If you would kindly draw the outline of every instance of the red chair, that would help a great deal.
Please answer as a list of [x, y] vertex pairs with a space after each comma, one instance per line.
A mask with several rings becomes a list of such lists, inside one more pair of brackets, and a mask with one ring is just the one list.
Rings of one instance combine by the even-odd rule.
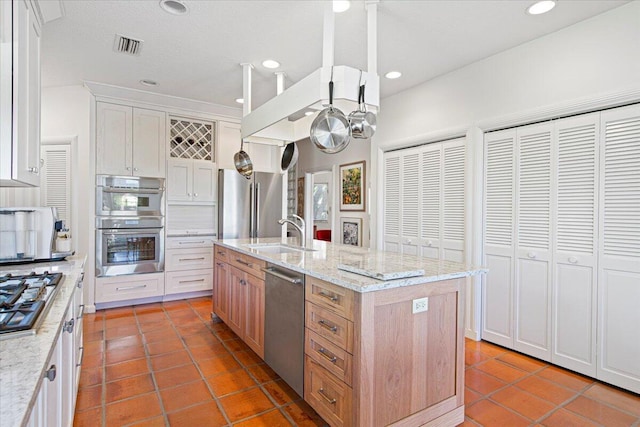
[[330, 243], [331, 239], [331, 231], [330, 229], [328, 230], [317, 230], [316, 235], [316, 239], [318, 240], [329, 241]]

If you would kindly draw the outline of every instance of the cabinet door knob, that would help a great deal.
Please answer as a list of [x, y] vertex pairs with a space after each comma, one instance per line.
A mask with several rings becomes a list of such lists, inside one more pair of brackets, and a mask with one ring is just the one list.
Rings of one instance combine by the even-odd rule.
[[577, 258], [573, 256], [572, 256], [568, 258], [568, 261], [573, 264], [576, 264], [578, 262], [578, 258]]
[[193, 193], [194, 197], [198, 197], [198, 193], [194, 193], [194, 195]]
[[131, 171], [131, 167], [126, 167], [127, 172], [128, 171]]
[[138, 171], [139, 169], [135, 167], [133, 169], [134, 171]]
[[187, 196], [190, 197], [191, 197], [191, 193], [187, 193]]
[[428, 247], [432, 247], [433, 243], [430, 239], [427, 243], [427, 245]]
[[56, 376], [56, 367], [55, 365], [51, 365], [51, 366], [45, 373], [45, 378], [52, 382], [55, 380]]
[[39, 170], [38, 167], [29, 167], [28, 170], [29, 173], [38, 174]]

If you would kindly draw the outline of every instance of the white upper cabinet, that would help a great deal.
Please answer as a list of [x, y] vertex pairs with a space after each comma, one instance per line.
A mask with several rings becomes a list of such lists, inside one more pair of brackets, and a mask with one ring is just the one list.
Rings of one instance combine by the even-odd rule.
[[40, 26], [30, 2], [22, 0], [0, 1], [0, 147], [0, 186], [38, 186], [40, 182], [39, 168], [40, 148]]
[[166, 113], [159, 111], [136, 108], [128, 106], [97, 102], [97, 133], [96, 170], [97, 174], [127, 175], [151, 177], [165, 177], [166, 140]]
[[220, 169], [235, 169], [234, 158], [234, 154], [240, 150], [241, 140], [241, 127], [240, 123], [235, 123], [220, 121], [218, 125], [217, 164]]

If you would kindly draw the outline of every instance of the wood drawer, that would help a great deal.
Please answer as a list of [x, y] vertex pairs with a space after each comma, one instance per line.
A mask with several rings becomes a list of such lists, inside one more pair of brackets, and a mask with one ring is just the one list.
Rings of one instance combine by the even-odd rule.
[[266, 268], [266, 262], [250, 256], [234, 251], [228, 251], [228, 263], [245, 272], [261, 279], [265, 279], [265, 274], [262, 269]]
[[330, 342], [352, 354], [353, 352], [353, 322], [350, 321], [332, 312], [306, 301], [305, 326], [314, 332], [325, 338]]
[[352, 290], [339, 286], [308, 276], [306, 278], [305, 298], [315, 304], [332, 311], [349, 320], [354, 321], [354, 293]]
[[96, 278], [96, 303], [122, 301], [140, 298], [159, 296], [164, 295], [164, 273], [153, 273], [149, 274], [143, 274]]
[[215, 239], [210, 236], [191, 236], [177, 237], [167, 237], [165, 249], [177, 249], [200, 248], [205, 247], [212, 248], [214, 244]]
[[305, 353], [316, 362], [348, 385], [352, 387], [352, 355], [348, 353], [343, 349], [333, 344], [328, 340], [322, 337], [309, 329], [305, 329]]
[[200, 270], [187, 271], [165, 272], [165, 294], [173, 294], [206, 290], [211, 290], [213, 286], [213, 269], [202, 269]]
[[318, 413], [323, 418], [332, 426], [347, 427], [352, 425], [352, 389], [344, 383], [335, 379], [330, 373], [308, 356], [305, 356], [304, 398]]
[[214, 248], [215, 256], [215, 260], [218, 262], [222, 262], [227, 263], [229, 258], [228, 255], [230, 251], [226, 248], [222, 246], [218, 245], [215, 245]]
[[213, 269], [213, 248], [195, 248], [193, 249], [167, 249], [165, 252], [165, 265], [167, 271], [178, 271], [198, 269]]

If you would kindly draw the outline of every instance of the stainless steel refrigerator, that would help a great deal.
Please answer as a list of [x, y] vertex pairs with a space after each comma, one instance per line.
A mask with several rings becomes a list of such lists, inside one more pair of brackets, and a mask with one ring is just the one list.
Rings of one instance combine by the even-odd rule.
[[253, 172], [251, 179], [247, 179], [235, 170], [219, 169], [218, 174], [218, 237], [227, 239], [257, 237], [281, 237], [282, 227], [276, 222], [284, 216], [282, 198], [282, 175], [275, 173]]

